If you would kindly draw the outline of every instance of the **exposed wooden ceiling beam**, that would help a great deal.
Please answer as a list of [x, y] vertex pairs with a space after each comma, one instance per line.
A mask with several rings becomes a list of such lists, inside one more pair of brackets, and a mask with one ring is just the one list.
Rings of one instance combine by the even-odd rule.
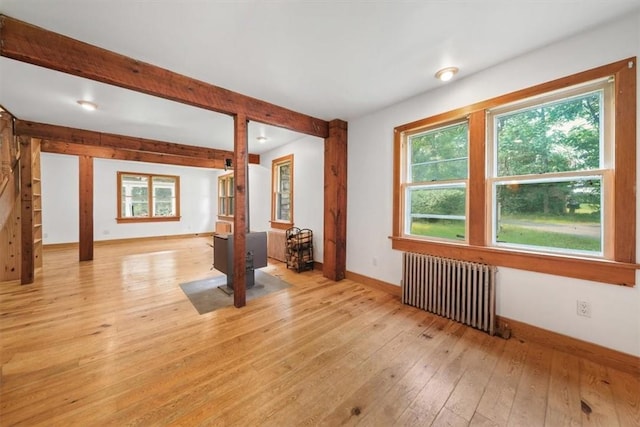
[[224, 169], [224, 160], [208, 159], [203, 159], [172, 155], [119, 149], [115, 148], [102, 147], [62, 141], [42, 139], [41, 144], [41, 151], [43, 152], [100, 158], [106, 159], [123, 160], [155, 163], [217, 169]]
[[214, 111], [232, 115], [243, 114], [250, 120], [281, 127], [322, 138], [328, 137], [328, 125], [326, 121], [309, 116], [254, 98], [250, 97], [103, 49], [0, 14], [0, 55], [6, 57], [74, 75]]
[[[220, 168], [224, 168], [224, 160], [233, 158], [234, 152], [208, 148], [125, 136], [78, 129], [60, 126], [20, 120], [16, 120], [14, 126], [15, 135], [26, 136], [43, 139], [106, 148], [139, 152], [153, 153], [166, 159], [167, 155], [185, 157], [176, 161], [189, 166], [197, 166], [210, 167], [214, 164]], [[252, 153], [249, 157], [249, 163], [260, 164], [260, 156]]]

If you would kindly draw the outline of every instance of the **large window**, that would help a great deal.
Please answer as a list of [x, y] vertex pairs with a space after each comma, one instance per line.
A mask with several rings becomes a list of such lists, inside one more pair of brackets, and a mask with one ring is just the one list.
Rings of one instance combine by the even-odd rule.
[[174, 221], [180, 219], [179, 198], [179, 176], [145, 174], [141, 173], [118, 172], [118, 222], [155, 221]]
[[393, 248], [419, 252], [610, 283], [635, 285], [635, 220], [636, 72], [633, 58], [486, 101], [396, 128]]
[[272, 160], [272, 205], [271, 226], [275, 228], [290, 228], [293, 224], [293, 154]]
[[218, 215], [221, 217], [228, 217], [230, 218], [234, 216], [234, 178], [233, 174], [226, 174], [218, 177]]
[[487, 126], [491, 137], [492, 161], [488, 164], [492, 221], [491, 245], [515, 247], [533, 251], [554, 252], [612, 258], [611, 247], [605, 248], [603, 242], [612, 240], [608, 237], [614, 229], [605, 223], [613, 220], [606, 208], [612, 192], [612, 133], [610, 129], [614, 110], [612, 101], [613, 81], [605, 79], [589, 85], [561, 91], [546, 99], [534, 99], [489, 112]]

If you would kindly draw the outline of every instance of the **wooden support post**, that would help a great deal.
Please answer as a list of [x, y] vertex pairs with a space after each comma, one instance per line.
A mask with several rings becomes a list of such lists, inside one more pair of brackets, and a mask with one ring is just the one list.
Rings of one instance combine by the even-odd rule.
[[85, 156], [79, 156], [79, 261], [88, 261], [93, 260], [93, 248], [94, 244], [93, 227], [93, 157]]
[[324, 172], [324, 248], [323, 275], [331, 280], [338, 281], [344, 279], [346, 268], [346, 222], [347, 192], [347, 123], [341, 120], [332, 120], [329, 124], [329, 137], [325, 139]]
[[33, 201], [32, 178], [32, 159], [31, 138], [27, 137], [20, 137], [21, 148], [20, 169], [21, 216], [21, 284], [29, 284], [34, 282], [35, 270], [34, 245], [33, 232]]
[[233, 260], [233, 275], [234, 303], [235, 307], [242, 307], [246, 305], [246, 249], [247, 201], [247, 196], [246, 192], [247, 184], [247, 119], [245, 114], [239, 114], [234, 117], [234, 157], [233, 161], [234, 177], [234, 237]]

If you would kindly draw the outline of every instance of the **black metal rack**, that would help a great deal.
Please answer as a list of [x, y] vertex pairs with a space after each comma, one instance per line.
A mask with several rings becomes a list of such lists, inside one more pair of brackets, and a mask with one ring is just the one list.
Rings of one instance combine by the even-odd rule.
[[313, 232], [309, 229], [301, 229], [296, 227], [292, 227], [286, 230], [285, 239], [286, 237], [286, 261], [287, 267], [298, 272], [314, 269], [313, 246]]

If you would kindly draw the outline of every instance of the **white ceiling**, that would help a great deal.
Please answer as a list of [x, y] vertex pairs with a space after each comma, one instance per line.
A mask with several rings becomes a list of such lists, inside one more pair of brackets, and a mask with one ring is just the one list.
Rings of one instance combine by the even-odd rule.
[[[145, 0], [0, 0], [2, 14], [231, 90], [325, 120], [339, 118], [347, 121], [442, 85], [433, 76], [439, 68], [454, 65], [460, 68], [459, 79], [549, 43], [572, 35], [640, 8], [640, 0], [436, 0], [411, 1], [355, 0]], [[230, 117], [6, 59], [0, 57], [0, 104], [21, 119], [140, 137], [232, 150], [233, 146], [233, 123]], [[260, 153], [302, 137], [297, 133], [251, 122], [249, 130], [249, 152]], [[92, 114], [81, 110], [75, 102], [80, 98], [95, 101], [100, 108]], [[255, 140], [259, 134], [270, 138], [262, 145]]]

